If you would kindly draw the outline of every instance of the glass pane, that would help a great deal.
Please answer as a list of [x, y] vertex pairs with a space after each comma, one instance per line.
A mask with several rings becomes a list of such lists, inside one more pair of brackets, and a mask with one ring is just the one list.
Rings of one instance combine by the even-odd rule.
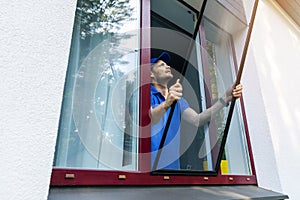
[[[180, 159], [182, 164], [180, 166], [182, 170], [195, 171], [214, 171], [213, 158], [211, 152], [211, 137], [209, 129], [210, 127], [210, 119], [201, 126], [197, 127], [189, 122], [182, 120], [181, 134], [181, 148], [182, 154]], [[189, 102], [189, 106], [197, 113], [202, 113], [209, 107], [210, 103], [208, 102], [209, 98], [206, 95], [207, 91], [207, 87], [203, 69], [204, 63], [202, 54], [204, 53], [203, 48], [201, 47], [199, 39], [200, 35], [198, 34], [196, 39], [192, 53], [189, 58], [189, 64], [187, 68], [183, 82], [184, 94], [184, 98]]]
[[137, 159], [138, 143], [137, 134], [139, 95], [138, 97], [139, 77], [138, 69], [139, 65], [139, 1], [133, 0], [116, 1], [108, 0], [78, 0], [70, 54], [63, 101], [54, 166], [59, 167], [103, 169], [114, 170], [137, 170]]
[[[169, 82], [168, 86], [173, 85], [178, 78], [182, 76], [182, 71], [185, 60], [189, 61], [185, 75], [182, 81], [184, 92], [184, 97], [187, 101], [189, 106], [199, 113], [206, 107], [205, 91], [202, 68], [201, 52], [199, 44], [199, 41], [191, 41], [193, 36], [198, 14], [195, 10], [190, 9], [180, 2], [175, 0], [167, 0], [164, 4], [157, 0], [151, 0], [151, 27], [152, 25], [151, 37], [152, 57], [156, 57], [163, 51], [169, 52], [172, 61], [169, 64], [172, 68], [173, 79]], [[152, 125], [152, 137], [151, 142], [152, 152], [152, 168], [157, 158], [159, 160], [157, 168], [152, 170], [176, 170], [192, 172], [193, 171], [213, 171], [212, 159], [210, 153], [210, 143], [206, 136], [207, 132], [208, 124], [198, 127], [193, 126], [182, 118], [178, 112], [172, 117], [170, 128], [167, 134], [166, 141], [159, 157], [158, 148], [163, 134], [170, 110], [168, 110], [159, 123]], [[191, 45], [193, 46], [191, 55], [186, 55]], [[182, 17], [178, 18], [179, 12]], [[152, 104], [152, 109], [156, 106]]]
[[[211, 60], [215, 64], [208, 65], [210, 73], [210, 80], [211, 97], [213, 101], [215, 100], [224, 93], [224, 86], [229, 86], [234, 82], [236, 77], [231, 43], [230, 35], [215, 26], [207, 20], [204, 21], [206, 51], [209, 60]], [[243, 121], [240, 104], [237, 102], [231, 122], [229, 136], [225, 147], [225, 151], [222, 156], [221, 165], [221, 170], [222, 174], [251, 175], [251, 168]], [[222, 139], [228, 113], [229, 107], [219, 112], [214, 119], [214, 121], [218, 137], [218, 146]]]
[[[229, 108], [224, 106], [219, 99], [224, 96], [235, 80], [235, 69], [230, 35], [224, 31], [218, 28], [207, 20], [203, 20], [203, 25], [200, 29], [194, 42], [192, 39], [198, 15], [197, 11], [186, 6], [179, 1], [173, 0], [168, 0], [164, 4], [160, 4], [158, 0], [151, 0], [151, 18], [152, 30], [151, 35], [152, 57], [157, 57], [160, 53], [164, 51], [169, 53], [171, 60], [169, 64], [172, 68], [173, 77], [168, 83], [168, 89], [175, 83], [177, 78], [181, 78], [183, 90], [183, 100], [178, 102], [180, 108], [175, 108], [163, 148], [159, 150], [159, 145], [162, 140], [164, 132], [170, 113], [170, 107], [157, 123], [152, 125], [152, 137], [151, 142], [152, 152], [152, 169], [159, 173], [163, 172], [168, 173], [190, 173], [209, 172], [216, 173], [218, 157], [220, 152]], [[248, 174], [251, 172], [243, 121], [239, 106], [235, 110], [234, 120], [232, 122], [231, 132], [234, 132], [234, 136], [230, 137], [231, 143], [227, 144], [222, 163], [222, 173], [243, 174]], [[201, 113], [201, 117], [193, 117], [185, 111], [193, 109], [197, 113]], [[152, 86], [157, 90], [151, 90], [152, 98], [159, 98], [157, 94], [158, 89], [153, 82]], [[203, 1], [199, 1], [195, 9], [200, 10]], [[214, 1], [208, 1], [208, 6], [211, 10], [211, 5], [217, 3]], [[151, 102], [153, 110], [159, 105], [152, 102]], [[185, 60], [188, 60], [186, 71], [182, 69], [185, 67]], [[183, 17], [179, 18], [175, 14], [181, 13]], [[187, 54], [191, 47], [191, 54]], [[189, 5], [195, 5], [194, 2]], [[243, 163], [243, 166], [237, 163]]]

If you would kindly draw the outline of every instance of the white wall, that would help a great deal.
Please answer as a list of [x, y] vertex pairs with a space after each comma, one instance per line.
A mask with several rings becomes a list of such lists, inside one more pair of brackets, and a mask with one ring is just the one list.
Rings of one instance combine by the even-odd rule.
[[251, 50], [247, 60], [243, 82], [246, 88], [244, 94], [251, 139], [258, 178], [259, 186], [269, 189], [285, 193], [293, 200], [300, 200], [299, 183], [300, 175], [298, 171], [300, 168], [300, 147], [299, 143], [300, 139], [300, 96], [299, 92], [300, 80], [299, 76], [300, 74], [300, 30], [278, 6], [273, 1], [267, 0], [260, 0], [255, 26], [253, 30]]
[[[68, 0], [36, 1], [32, 0], [20, 1], [15, 0], [7, 1], [2, 0], [0, 12], [0, 77], [1, 81], [0, 88], [0, 161], [0, 199], [25, 199], [36, 200], [47, 199], [50, 178], [60, 112], [64, 81], [68, 59], [76, 0]], [[299, 76], [300, 72], [300, 33], [282, 12], [268, 0], [261, 0], [253, 33], [252, 42], [248, 57], [242, 82], [245, 87], [244, 95], [247, 115], [259, 186], [269, 189], [286, 193], [294, 200], [300, 199], [300, 194], [298, 190], [300, 175], [297, 170], [300, 169], [300, 148], [298, 144], [300, 140], [300, 95], [298, 94], [300, 82]], [[248, 9], [251, 1], [247, 0], [245, 4]]]
[[68, 0], [36, 1], [32, 0], [20, 1], [14, 0], [6, 1], [2, 0], [0, 12], [0, 51], [0, 92], [0, 161], [0, 199], [25, 200], [23, 199], [38, 200], [47, 199], [58, 126], [64, 81], [68, 58], [76, 1]]

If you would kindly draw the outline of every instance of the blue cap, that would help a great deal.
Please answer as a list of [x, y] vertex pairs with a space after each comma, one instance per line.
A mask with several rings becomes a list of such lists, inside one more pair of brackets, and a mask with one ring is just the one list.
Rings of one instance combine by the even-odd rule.
[[171, 59], [170, 55], [166, 52], [162, 52], [159, 56], [155, 58], [151, 58], [151, 64], [153, 64], [157, 62], [158, 60], [162, 60], [163, 61], [167, 64], [169, 64], [169, 63]]

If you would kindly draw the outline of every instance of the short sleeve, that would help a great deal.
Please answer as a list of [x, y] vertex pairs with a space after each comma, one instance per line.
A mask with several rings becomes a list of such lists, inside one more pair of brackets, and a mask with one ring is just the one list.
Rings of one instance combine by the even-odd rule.
[[151, 95], [151, 107], [153, 108], [157, 107], [160, 103], [159, 99], [155, 96], [153, 95]]
[[179, 101], [181, 113], [183, 113], [186, 109], [190, 107], [187, 101], [183, 98], [182, 97]]

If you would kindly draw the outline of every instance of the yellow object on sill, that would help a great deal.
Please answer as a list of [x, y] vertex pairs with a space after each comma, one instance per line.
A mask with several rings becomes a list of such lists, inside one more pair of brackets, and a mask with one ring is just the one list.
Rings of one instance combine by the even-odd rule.
[[221, 165], [220, 163], [221, 167], [220, 165], [221, 170], [221, 174], [228, 174], [229, 172], [228, 161], [226, 160], [221, 160]]
[[203, 167], [204, 171], [208, 171], [208, 161], [206, 160], [204, 161], [203, 162]]

